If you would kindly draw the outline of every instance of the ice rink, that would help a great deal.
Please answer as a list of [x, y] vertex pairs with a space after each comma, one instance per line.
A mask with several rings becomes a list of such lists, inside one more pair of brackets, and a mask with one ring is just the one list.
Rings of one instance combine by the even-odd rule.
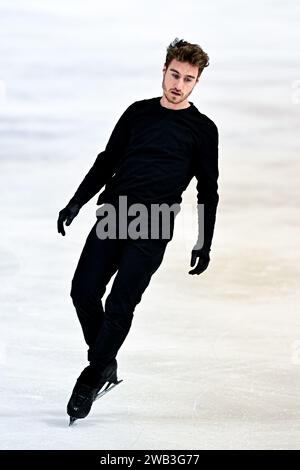
[[[233, 0], [173, 2], [116, 2], [77, 1], [71, 2], [2, 0], [0, 9], [3, 22], [0, 32], [0, 171], [1, 185], [0, 302], [1, 324], [0, 353], [0, 449], [300, 449], [300, 321], [299, 312], [300, 250], [299, 131], [300, 117], [299, 32], [299, 3], [288, 1], [243, 2]], [[199, 110], [215, 121], [219, 130], [220, 199], [209, 267], [201, 276], [189, 276], [190, 253], [196, 240], [196, 182], [194, 178], [183, 196], [182, 209], [176, 220], [174, 239], [168, 245], [165, 258], [136, 309], [132, 328], [118, 355], [118, 376], [124, 382], [95, 403], [89, 416], [69, 429], [66, 405], [76, 379], [86, 363], [86, 347], [69, 292], [75, 267], [87, 236], [95, 220], [96, 196], [85, 206], [63, 237], [56, 232], [57, 213], [69, 201], [99, 152], [103, 150], [117, 119], [131, 102], [161, 95], [162, 69], [168, 44], [176, 37], [200, 44], [210, 57], [210, 63], [189, 99]]]

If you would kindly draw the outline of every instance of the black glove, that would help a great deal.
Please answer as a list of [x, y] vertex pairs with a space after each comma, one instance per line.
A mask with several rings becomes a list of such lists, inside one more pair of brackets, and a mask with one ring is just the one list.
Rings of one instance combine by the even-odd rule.
[[205, 271], [208, 266], [210, 261], [210, 257], [209, 254], [204, 252], [200, 249], [201, 250], [192, 250], [190, 266], [193, 267], [198, 257], [198, 262], [194, 269], [190, 270], [188, 274], [196, 274], [198, 275]]
[[64, 237], [65, 233], [63, 222], [64, 223], [65, 221], [66, 225], [70, 225], [73, 220], [79, 212], [80, 208], [80, 205], [75, 203], [69, 203], [66, 207], [59, 212], [59, 216], [57, 221], [57, 225], [58, 233], [61, 233]]

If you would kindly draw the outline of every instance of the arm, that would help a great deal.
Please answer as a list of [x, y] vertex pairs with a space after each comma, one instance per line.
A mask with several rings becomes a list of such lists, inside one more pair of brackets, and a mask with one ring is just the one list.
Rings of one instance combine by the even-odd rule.
[[86, 175], [73, 196], [70, 200], [66, 207], [59, 212], [59, 216], [57, 222], [57, 228], [58, 232], [65, 236], [64, 223], [69, 226], [77, 215], [83, 205], [89, 201], [104, 185], [114, 173], [118, 162], [123, 155], [129, 140], [130, 129], [129, 122], [129, 117], [135, 103], [132, 103], [121, 116], [115, 126], [104, 151], [99, 154], [90, 170]]
[[199, 274], [207, 268], [210, 260], [209, 254], [213, 236], [216, 217], [216, 213], [219, 200], [218, 189], [218, 178], [219, 174], [218, 165], [218, 149], [219, 139], [217, 126], [210, 120], [203, 130], [201, 138], [200, 152], [199, 156], [196, 160], [195, 171], [195, 175], [197, 179], [197, 200], [198, 204], [197, 208], [198, 214], [198, 239], [192, 251], [191, 265], [192, 267], [199, 256], [198, 265], [189, 273], [193, 274]]
[[124, 154], [125, 149], [129, 139], [129, 119], [134, 103], [132, 103], [121, 116], [114, 128], [104, 151], [99, 153], [93, 165], [88, 172], [79, 186], [74, 195], [69, 202], [69, 204], [77, 204], [81, 207], [85, 204], [106, 184], [108, 180], [114, 173], [118, 162]]

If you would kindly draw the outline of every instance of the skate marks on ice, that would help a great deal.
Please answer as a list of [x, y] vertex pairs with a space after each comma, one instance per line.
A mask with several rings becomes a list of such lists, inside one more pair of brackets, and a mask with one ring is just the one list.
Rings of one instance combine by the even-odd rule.
[[[211, 288], [213, 288], [213, 294], [215, 299], [225, 301], [246, 302], [260, 302], [270, 300], [286, 298], [293, 299], [298, 296], [298, 289], [300, 278], [300, 272], [299, 265], [294, 262], [283, 254], [272, 254], [265, 251], [259, 254], [249, 251], [248, 253], [236, 251], [233, 255], [220, 255], [214, 260], [213, 275], [209, 273], [201, 279], [201, 296], [208, 298], [211, 294]], [[199, 293], [199, 284], [195, 284]]]

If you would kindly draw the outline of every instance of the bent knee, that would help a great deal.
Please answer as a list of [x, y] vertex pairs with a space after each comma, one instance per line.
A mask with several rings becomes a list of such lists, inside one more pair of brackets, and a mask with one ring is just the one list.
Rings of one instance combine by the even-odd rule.
[[72, 281], [70, 293], [70, 295], [72, 299], [74, 304], [86, 304], [86, 303], [91, 301], [91, 300], [94, 296], [92, 292], [84, 286], [83, 285], [79, 285], [75, 283]]

